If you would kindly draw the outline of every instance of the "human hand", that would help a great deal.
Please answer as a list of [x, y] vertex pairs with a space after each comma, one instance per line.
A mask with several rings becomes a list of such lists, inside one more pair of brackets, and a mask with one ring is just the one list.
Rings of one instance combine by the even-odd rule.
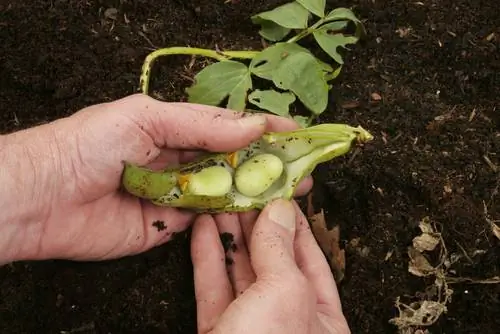
[[[15, 255], [15, 260], [59, 258], [78, 260], [97, 260], [110, 259], [142, 252], [169, 240], [173, 232], [178, 232], [187, 228], [195, 216], [193, 212], [155, 206], [119, 191], [124, 161], [153, 168], [162, 168], [187, 162], [202, 151], [230, 152], [245, 146], [262, 135], [264, 131], [284, 131], [297, 128], [296, 123], [288, 119], [271, 116], [248, 116], [219, 108], [182, 103], [164, 103], [143, 95], [135, 95], [120, 100], [88, 107], [69, 117], [7, 136], [8, 147], [18, 146], [20, 151], [29, 152], [28, 159], [36, 168], [19, 172], [18, 178], [24, 180], [24, 187], [16, 190], [31, 200], [26, 203], [14, 202], [13, 206], [24, 209], [29, 206], [31, 214], [23, 220], [22, 227], [11, 233], [22, 237], [20, 242], [10, 242], [9, 251]], [[9, 244], [9, 232], [0, 237], [0, 254], [3, 244]], [[310, 179], [302, 183], [302, 190], [310, 185]], [[8, 162], [19, 158], [10, 157]]]
[[[351, 333], [343, 315], [339, 297], [331, 270], [309, 227], [307, 220], [295, 202], [276, 200], [264, 208], [259, 216], [254, 212], [242, 214], [220, 214], [215, 216], [203, 215], [198, 217], [193, 227], [191, 247], [197, 305], [198, 329], [199, 334], [216, 333], [253, 333], [266, 334], [295, 333], [300, 334], [333, 333], [340, 334]], [[225, 253], [219, 234], [229, 232], [235, 237], [230, 252], [232, 261], [226, 264]]]

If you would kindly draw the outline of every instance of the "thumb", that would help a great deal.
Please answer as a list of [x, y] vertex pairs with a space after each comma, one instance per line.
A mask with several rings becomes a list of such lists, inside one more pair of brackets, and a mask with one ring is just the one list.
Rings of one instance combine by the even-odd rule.
[[256, 222], [252, 232], [250, 250], [252, 263], [255, 274], [259, 279], [263, 276], [278, 276], [283, 275], [288, 276], [293, 271], [298, 269], [295, 261], [294, 250], [294, 241], [296, 226], [296, 216], [294, 207], [291, 202], [279, 199], [266, 206], [262, 211]]
[[137, 99], [137, 108], [132, 110], [130, 115], [134, 120], [155, 142], [158, 147], [165, 147], [176, 149], [205, 150], [215, 152], [225, 152], [237, 150], [260, 138], [266, 129], [268, 119], [263, 115], [249, 116], [249, 113], [239, 113], [226, 109], [203, 105], [176, 102], [172, 103], [162, 102], [146, 96], [136, 95], [128, 99]]

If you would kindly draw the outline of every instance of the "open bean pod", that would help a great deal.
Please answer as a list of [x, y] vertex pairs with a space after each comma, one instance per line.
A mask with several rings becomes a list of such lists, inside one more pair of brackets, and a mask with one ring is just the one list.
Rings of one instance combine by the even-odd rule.
[[177, 168], [169, 168], [159, 171], [155, 171], [126, 162], [122, 178], [122, 183], [125, 190], [131, 194], [150, 201], [155, 205], [175, 207], [210, 213], [225, 212], [240, 212], [263, 208], [269, 202], [278, 198], [291, 199], [300, 181], [312, 173], [317, 165], [348, 153], [354, 144], [367, 142], [373, 139], [372, 135], [361, 127], [353, 127], [343, 124], [323, 124], [287, 132], [273, 132], [264, 134], [259, 140], [236, 152], [228, 153], [214, 153]]

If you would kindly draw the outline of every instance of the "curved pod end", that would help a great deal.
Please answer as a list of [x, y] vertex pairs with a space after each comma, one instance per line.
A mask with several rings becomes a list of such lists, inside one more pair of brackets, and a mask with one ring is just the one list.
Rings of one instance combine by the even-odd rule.
[[131, 194], [138, 197], [153, 200], [169, 194], [176, 185], [177, 181], [175, 177], [171, 172], [165, 171], [155, 171], [142, 167], [137, 166], [126, 162], [122, 176], [122, 185], [125, 190]]

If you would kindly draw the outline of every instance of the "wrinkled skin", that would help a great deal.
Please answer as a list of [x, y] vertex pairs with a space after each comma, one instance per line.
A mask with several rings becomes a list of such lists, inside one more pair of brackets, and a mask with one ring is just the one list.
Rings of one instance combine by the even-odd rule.
[[[194, 225], [191, 249], [194, 271], [198, 321], [198, 333], [203, 334], [210, 333], [309, 334], [330, 333], [345, 334], [350, 332], [343, 314], [333, 275], [327, 262], [312, 233], [306, 218], [296, 204], [282, 200], [278, 200], [267, 205], [259, 216], [255, 213], [242, 216], [234, 214], [204, 215], [199, 217]], [[235, 246], [225, 254], [219, 235], [225, 232], [233, 233]], [[225, 255], [232, 259], [232, 264], [226, 265]]]
[[[249, 116], [219, 108], [181, 103], [162, 103], [144, 95], [134, 95], [120, 100], [88, 107], [69, 117], [0, 138], [0, 158], [7, 163], [0, 177], [6, 189], [13, 189], [0, 206], [7, 215], [0, 219], [0, 262], [28, 259], [34, 260], [56, 258], [79, 260], [104, 260], [140, 253], [168, 241], [173, 233], [184, 230], [192, 223], [195, 216], [192, 212], [154, 206], [118, 190], [124, 161], [156, 168], [187, 162], [202, 151], [219, 151], [229, 152], [244, 147], [267, 131], [287, 131], [298, 127], [292, 120], [271, 116]], [[302, 183], [299, 192], [307, 192], [312, 184], [310, 178]], [[160, 231], [152, 224], [157, 221], [163, 221], [167, 228]]]

